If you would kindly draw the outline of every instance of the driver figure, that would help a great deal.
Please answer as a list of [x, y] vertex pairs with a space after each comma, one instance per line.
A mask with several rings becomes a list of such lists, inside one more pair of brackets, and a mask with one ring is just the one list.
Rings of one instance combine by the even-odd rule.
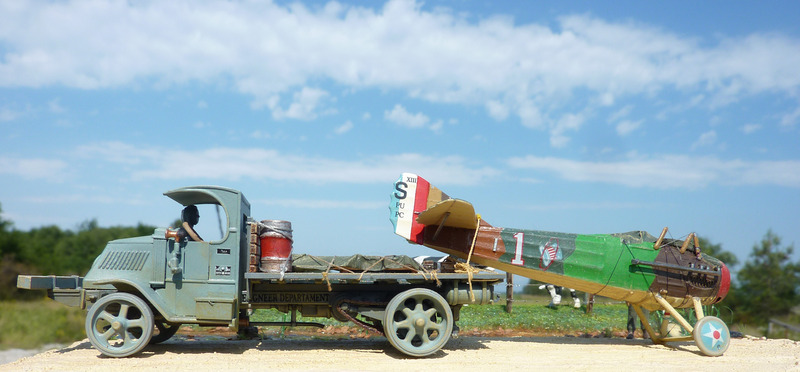
[[188, 240], [202, 242], [202, 238], [195, 232], [193, 227], [199, 222], [199, 213], [198, 208], [194, 205], [189, 205], [182, 210], [181, 214], [181, 218], [182, 224], [177, 232], [179, 240], [183, 240], [184, 238], [188, 238]]

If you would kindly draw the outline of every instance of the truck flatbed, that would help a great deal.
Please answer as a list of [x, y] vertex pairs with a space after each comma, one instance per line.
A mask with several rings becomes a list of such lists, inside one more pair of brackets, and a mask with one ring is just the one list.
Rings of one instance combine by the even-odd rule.
[[[245, 273], [245, 278], [252, 281], [268, 281], [274, 283], [284, 283], [288, 284], [326, 281], [339, 284], [370, 284], [378, 282], [416, 283], [431, 282], [437, 279], [441, 281], [450, 280], [468, 280], [468, 273], [436, 273], [432, 274], [418, 273], [378, 272], [356, 273], [293, 272], [280, 273], [253, 272], [255, 273]], [[502, 281], [506, 275], [497, 272], [479, 272], [472, 275], [472, 282], [495, 282]]]

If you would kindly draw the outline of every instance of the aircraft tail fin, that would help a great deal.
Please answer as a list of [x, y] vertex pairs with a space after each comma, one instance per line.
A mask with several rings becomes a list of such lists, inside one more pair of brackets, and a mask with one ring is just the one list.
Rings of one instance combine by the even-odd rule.
[[473, 229], [477, 227], [478, 219], [473, 207], [469, 202], [463, 200], [451, 198], [446, 194], [423, 178], [413, 173], [403, 173], [394, 185], [394, 189], [390, 197], [390, 220], [394, 226], [395, 233], [414, 243], [423, 244], [423, 228], [428, 225], [440, 225], [452, 227], [467, 228]]

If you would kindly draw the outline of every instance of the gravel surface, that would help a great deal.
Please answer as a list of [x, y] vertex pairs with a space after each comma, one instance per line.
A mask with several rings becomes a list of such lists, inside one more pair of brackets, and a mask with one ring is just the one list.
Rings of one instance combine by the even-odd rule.
[[785, 340], [771, 340], [751, 338], [734, 339], [725, 355], [718, 357], [705, 357], [692, 342], [673, 343], [667, 346], [655, 345], [648, 340], [629, 340], [618, 338], [542, 337], [462, 337], [452, 340], [439, 352], [426, 358], [412, 358], [395, 351], [383, 337], [366, 339], [277, 339], [251, 340], [203, 339], [175, 339], [149, 347], [134, 357], [118, 359], [104, 357], [85, 340], [60, 349], [47, 351], [0, 366], [0, 371], [79, 371], [148, 370], [236, 371], [347, 370], [370, 371], [398, 370], [403, 371], [445, 371], [563, 370], [570, 371], [601, 370], [661, 370], [684, 371], [710, 370], [723, 371], [800, 371], [800, 342]]

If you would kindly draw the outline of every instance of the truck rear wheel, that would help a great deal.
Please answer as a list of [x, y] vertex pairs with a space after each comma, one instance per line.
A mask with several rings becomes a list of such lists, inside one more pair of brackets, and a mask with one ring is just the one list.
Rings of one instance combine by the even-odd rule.
[[85, 326], [86, 333], [92, 345], [105, 355], [112, 357], [126, 357], [137, 353], [146, 347], [152, 336], [154, 325], [154, 319], [151, 309], [143, 300], [136, 296], [128, 293], [115, 293], [102, 298], [89, 309], [87, 316]]
[[387, 305], [383, 324], [386, 336], [392, 346], [403, 353], [411, 356], [420, 357], [433, 354], [446, 344], [452, 332], [454, 322], [451, 309], [443, 297], [430, 289], [420, 288], [415, 288], [399, 293]]

